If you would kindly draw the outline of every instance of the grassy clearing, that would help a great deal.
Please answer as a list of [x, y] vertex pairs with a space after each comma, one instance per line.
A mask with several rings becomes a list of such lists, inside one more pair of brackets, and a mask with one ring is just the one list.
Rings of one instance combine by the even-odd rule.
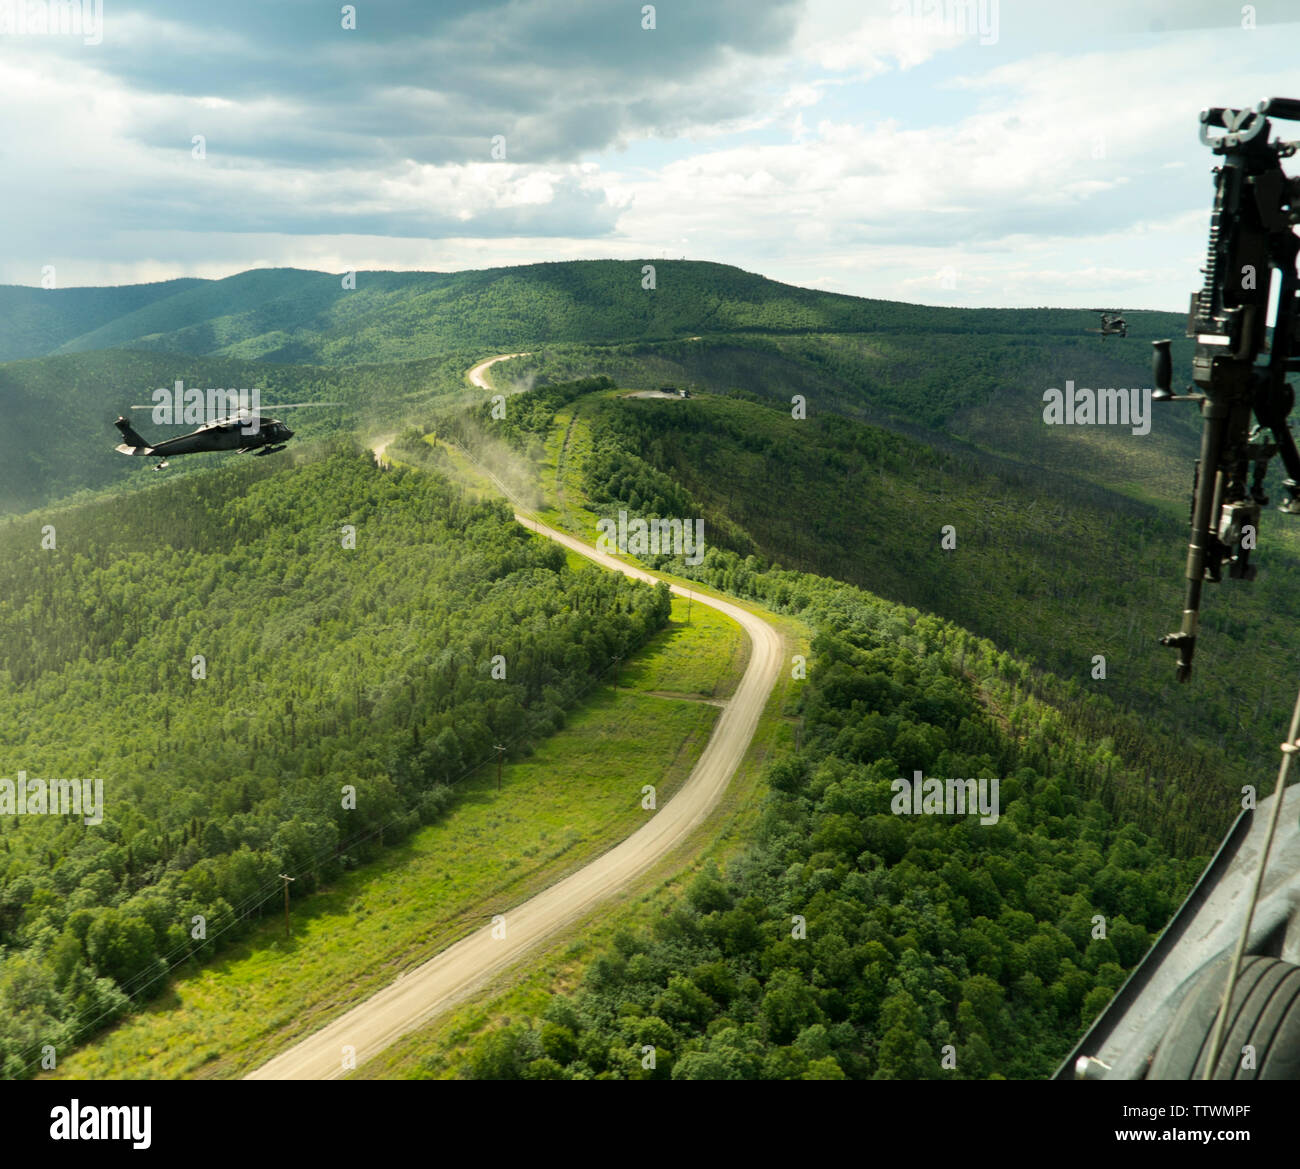
[[498, 498], [500, 494], [479, 467], [459, 448], [437, 440], [436, 436], [426, 435], [423, 441], [444, 460], [444, 465], [439, 468], [441, 472], [459, 483], [466, 489], [470, 497], [476, 501], [488, 498]]
[[588, 501], [582, 488], [580, 471], [591, 449], [591, 432], [581, 417], [585, 399], [578, 399], [556, 414], [554, 428], [546, 443], [541, 482], [543, 489], [543, 505], [551, 514], [562, 515], [573, 509], [581, 509]]
[[542, 505], [536, 516], [543, 522], [594, 544], [596, 516], [586, 508], [589, 501], [582, 484], [582, 469], [592, 447], [592, 433], [583, 415], [587, 402], [618, 395], [623, 391], [607, 391], [578, 399], [556, 413], [553, 427], [544, 446], [544, 456], [540, 467], [539, 481], [542, 488]]
[[[750, 748], [714, 814], [684, 847], [662, 860], [624, 892], [601, 907], [594, 916], [559, 933], [551, 943], [532, 952], [524, 964], [508, 972], [473, 997], [417, 1031], [406, 1036], [348, 1077], [365, 1079], [424, 1078], [450, 1079], [466, 1075], [467, 1057], [474, 1042], [486, 1032], [518, 1020], [540, 1018], [552, 995], [576, 989], [589, 962], [608, 949], [619, 930], [637, 929], [668, 913], [703, 865], [713, 861], [720, 863], [742, 850], [751, 836], [764, 788], [760, 776], [769, 763], [793, 750], [793, 712], [802, 683], [792, 680], [786, 670], [772, 692]], [[809, 652], [810, 630], [800, 622], [756, 609], [782, 633], [788, 655]]]
[[748, 646], [742, 632], [728, 621], [702, 623], [698, 605], [688, 627], [674, 611], [674, 622], [624, 667], [623, 688], [603, 687], [529, 758], [505, 765], [501, 795], [490, 766], [462, 783], [457, 803], [442, 821], [422, 829], [383, 858], [293, 906], [294, 936], [286, 940], [277, 915], [215, 962], [177, 977], [161, 999], [61, 1062], [57, 1075], [66, 1079], [220, 1077], [241, 1075], [482, 924], [588, 862], [639, 827], [645, 815], [639, 803], [642, 784], [653, 783], [669, 798], [689, 774], [720, 712], [713, 705], [649, 695], [683, 670], [673, 689], [710, 684], [726, 693], [739, 675], [737, 646]]
[[[683, 696], [723, 699], [734, 693], [749, 659], [750, 643], [734, 622], [704, 605], [674, 597], [671, 625], [655, 637], [635, 662], [621, 671], [620, 684], [636, 690]], [[699, 636], [681, 636], [689, 610], [691, 628]]]

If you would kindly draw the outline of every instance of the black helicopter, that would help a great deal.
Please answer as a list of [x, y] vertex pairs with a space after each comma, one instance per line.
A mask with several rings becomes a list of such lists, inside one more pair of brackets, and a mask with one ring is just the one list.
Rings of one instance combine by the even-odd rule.
[[[156, 457], [160, 459], [153, 469], [161, 470], [166, 468], [172, 455], [219, 451], [251, 452], [259, 457], [283, 450], [294, 433], [280, 420], [262, 415], [259, 409], [242, 408], [233, 413], [200, 426], [192, 432], [155, 443], [148, 442], [133, 428], [126, 416], [119, 416], [114, 423], [125, 441], [114, 449], [125, 455]], [[342, 403], [302, 403], [277, 405], [271, 408], [278, 410], [316, 406], [336, 406]], [[132, 409], [154, 409], [154, 406], [133, 406]]]
[[1109, 310], [1093, 309], [1092, 312], [1100, 313], [1101, 325], [1100, 330], [1089, 330], [1093, 332], [1099, 332], [1103, 339], [1110, 335], [1127, 336], [1127, 322], [1118, 310]]

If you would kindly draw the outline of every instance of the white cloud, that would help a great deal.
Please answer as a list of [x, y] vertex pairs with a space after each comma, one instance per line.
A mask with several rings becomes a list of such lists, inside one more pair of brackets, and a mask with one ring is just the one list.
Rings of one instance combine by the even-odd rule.
[[925, 20], [911, 20], [911, 6], [889, 0], [809, 0], [793, 48], [799, 57], [831, 72], [848, 73], [860, 80], [869, 80], [898, 68], [907, 69], [923, 63], [942, 51], [962, 43], [964, 38], [947, 34]]
[[[947, 53], [972, 41], [899, 19], [892, 4], [877, 1], [865, 13], [859, 0], [809, 0], [789, 55], [756, 68], [739, 54], [711, 62], [712, 79], [755, 94], [747, 114], [720, 116], [700, 107], [693, 79], [665, 79], [656, 98], [671, 115], [656, 130], [674, 141], [664, 149], [634, 117], [612, 138], [630, 151], [605, 150], [596, 160], [524, 164], [511, 141], [511, 162], [436, 164], [396, 155], [380, 162], [329, 159], [327, 133], [300, 98], [275, 91], [234, 99], [200, 77], [184, 95], [142, 94], [96, 68], [93, 54], [61, 59], [59, 71], [1, 47], [0, 104], [25, 116], [7, 120], [3, 156], [15, 180], [0, 189], [0, 222], [10, 225], [0, 279], [36, 284], [42, 263], [58, 263], [61, 284], [182, 275], [223, 275], [254, 264], [343, 269], [477, 267], [548, 259], [680, 255], [720, 260], [783, 279], [864, 294], [954, 303], [1071, 303], [1074, 297], [1179, 308], [1199, 260], [1208, 209], [1210, 154], [1195, 141], [1195, 114], [1203, 105], [1287, 90], [1294, 73], [1278, 37], [1221, 30], [1124, 39], [1104, 52], [1080, 50], [1037, 9], [1004, 15], [1003, 28], [1049, 50]], [[375, 90], [442, 124], [464, 115], [430, 89], [409, 89], [397, 78]], [[278, 157], [242, 158], [223, 153], [223, 140], [277, 136], [298, 147]], [[126, 16], [117, 31], [136, 51], [153, 52], [174, 30]], [[554, 77], [538, 63], [511, 79], [523, 89]], [[555, 135], [541, 111], [518, 121], [525, 134]], [[207, 161], [191, 159], [189, 134], [209, 133]], [[960, 273], [954, 289], [938, 288], [935, 273], [948, 267]], [[588, 100], [592, 86], [575, 82], [574, 95]]]

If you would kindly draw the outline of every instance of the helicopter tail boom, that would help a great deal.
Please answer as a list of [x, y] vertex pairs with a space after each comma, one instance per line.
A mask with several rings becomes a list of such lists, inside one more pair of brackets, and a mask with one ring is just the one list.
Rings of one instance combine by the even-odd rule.
[[114, 424], [126, 441], [114, 448], [117, 452], [129, 455], [149, 455], [153, 453], [153, 448], [144, 438], [137, 433], [125, 417], [119, 417]]

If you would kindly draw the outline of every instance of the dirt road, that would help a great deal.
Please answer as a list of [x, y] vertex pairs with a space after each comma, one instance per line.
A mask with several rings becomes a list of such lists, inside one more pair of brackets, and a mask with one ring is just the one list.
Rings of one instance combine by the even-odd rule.
[[528, 353], [517, 353], [494, 356], [480, 363], [468, 371], [468, 377], [472, 384], [485, 390], [489, 390], [493, 388], [486, 379], [486, 371], [495, 364], [518, 357], [528, 356]]
[[[464, 998], [554, 933], [590, 912], [681, 843], [713, 811], [749, 745], [781, 667], [781, 640], [775, 629], [764, 620], [735, 605], [674, 585], [671, 591], [719, 611], [739, 623], [751, 638], [754, 650], [739, 686], [720, 716], [709, 741], [687, 781], [671, 800], [646, 814], [646, 825], [596, 860], [479, 929], [250, 1074], [249, 1079], [328, 1079], [345, 1075], [345, 1056], [350, 1048], [356, 1067]], [[658, 578], [520, 513], [518, 523], [610, 569], [653, 584]], [[627, 799], [641, 803], [641, 790], [628, 790]], [[471, 371], [471, 376], [492, 363], [487, 362]]]

